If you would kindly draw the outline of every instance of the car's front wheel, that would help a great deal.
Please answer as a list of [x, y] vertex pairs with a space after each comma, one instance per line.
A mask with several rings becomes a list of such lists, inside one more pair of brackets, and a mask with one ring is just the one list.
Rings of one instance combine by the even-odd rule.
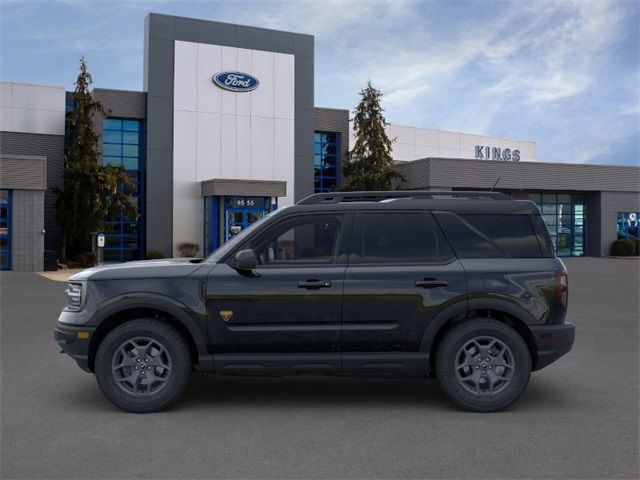
[[164, 409], [176, 400], [187, 386], [190, 377], [192, 366], [190, 351], [184, 339], [178, 331], [164, 322], [152, 319], [135, 319], [118, 326], [105, 337], [99, 346], [95, 359], [95, 373], [100, 388], [106, 397], [114, 404], [124, 410], [136, 413], [149, 413]]
[[503, 410], [515, 402], [524, 392], [529, 381], [532, 365], [530, 352], [525, 342], [515, 329], [494, 319], [483, 318], [467, 320], [453, 327], [444, 337], [437, 351], [436, 372], [439, 382], [446, 393], [455, 403], [467, 410], [478, 412], [489, 412]]

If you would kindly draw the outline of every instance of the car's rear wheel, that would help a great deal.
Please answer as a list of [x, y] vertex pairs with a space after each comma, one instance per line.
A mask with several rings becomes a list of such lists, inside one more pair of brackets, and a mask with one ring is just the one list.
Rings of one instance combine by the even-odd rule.
[[503, 410], [515, 402], [524, 392], [529, 381], [532, 365], [530, 353], [525, 342], [515, 329], [499, 321], [484, 318], [468, 320], [455, 326], [446, 334], [438, 348], [436, 362], [436, 373], [439, 381], [446, 394], [458, 405], [467, 410], [479, 412], [489, 412]]
[[118, 326], [107, 335], [99, 346], [95, 360], [95, 371], [98, 383], [105, 396], [114, 404], [124, 410], [136, 413], [147, 413], [162, 410], [175, 401], [188, 385], [192, 367], [191, 356], [187, 344], [179, 332], [169, 325], [157, 320], [147, 319], [135, 319]]

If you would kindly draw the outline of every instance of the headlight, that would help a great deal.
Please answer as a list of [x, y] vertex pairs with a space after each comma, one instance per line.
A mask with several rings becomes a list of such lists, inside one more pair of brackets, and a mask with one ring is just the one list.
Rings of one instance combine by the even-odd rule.
[[77, 311], [81, 310], [84, 306], [85, 294], [85, 285], [82, 283], [73, 283], [69, 282], [66, 290], [67, 298], [67, 302], [66, 309], [72, 311]]

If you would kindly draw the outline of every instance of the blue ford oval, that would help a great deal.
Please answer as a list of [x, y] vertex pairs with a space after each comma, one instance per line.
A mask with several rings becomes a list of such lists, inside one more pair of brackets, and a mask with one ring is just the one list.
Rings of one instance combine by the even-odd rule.
[[256, 89], [259, 85], [259, 81], [251, 75], [243, 72], [221, 72], [213, 76], [213, 82], [221, 88], [236, 92], [247, 92]]

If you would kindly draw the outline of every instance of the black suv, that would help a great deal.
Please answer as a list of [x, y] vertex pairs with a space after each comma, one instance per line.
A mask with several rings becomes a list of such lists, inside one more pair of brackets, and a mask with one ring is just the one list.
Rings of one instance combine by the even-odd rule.
[[532, 371], [545, 367], [569, 351], [574, 339], [574, 326], [565, 322], [568, 289], [566, 268], [556, 255], [537, 206], [532, 202], [511, 200], [502, 193], [402, 191], [318, 194], [270, 214], [242, 232], [205, 259], [175, 259], [136, 262], [88, 269], [70, 278], [67, 291], [68, 303], [61, 313], [54, 333], [58, 343], [84, 370], [95, 373], [102, 392], [121, 409], [141, 413], [161, 410], [177, 399], [189, 381], [192, 370], [205, 373], [260, 376], [317, 375], [419, 377], [436, 376], [449, 397], [464, 409], [483, 412], [505, 409], [523, 394]]

